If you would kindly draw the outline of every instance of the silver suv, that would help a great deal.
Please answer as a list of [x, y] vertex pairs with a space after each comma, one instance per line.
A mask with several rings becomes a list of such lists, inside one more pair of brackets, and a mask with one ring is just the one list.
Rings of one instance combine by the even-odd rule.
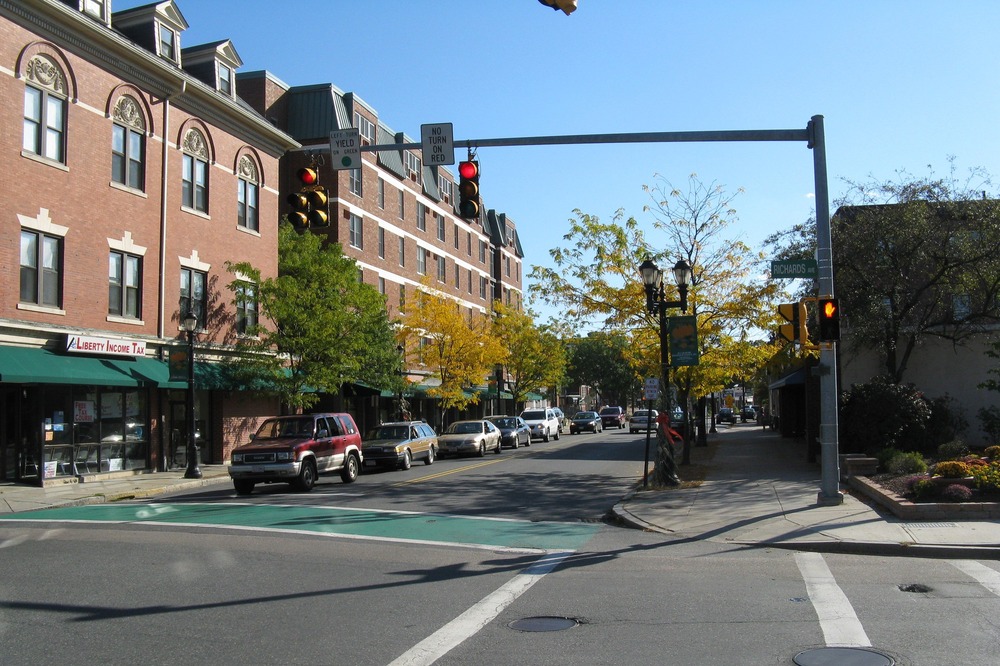
[[561, 425], [558, 417], [552, 408], [544, 408], [540, 409], [532, 409], [524, 410], [520, 415], [531, 429], [531, 439], [541, 439], [547, 443], [551, 437], [557, 440], [560, 438], [560, 431]]

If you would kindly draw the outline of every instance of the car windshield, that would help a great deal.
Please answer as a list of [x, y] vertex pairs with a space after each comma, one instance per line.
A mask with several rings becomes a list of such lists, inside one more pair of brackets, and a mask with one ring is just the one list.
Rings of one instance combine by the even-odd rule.
[[289, 438], [313, 437], [313, 418], [309, 418], [277, 419], [271, 419], [264, 422], [259, 429], [256, 435], [257, 439], [273, 439], [282, 437]]
[[483, 425], [479, 422], [456, 422], [449, 426], [446, 432], [449, 434], [474, 434], [483, 432]]
[[598, 416], [596, 412], [579, 412], [574, 416], [574, 420], [582, 420], [593, 419]]
[[601, 410], [601, 415], [617, 415], [620, 413], [619, 412], [618, 408], [606, 408]]
[[637, 417], [646, 418], [650, 415], [648, 410], [636, 410], [638, 411], [634, 412], [633, 417]]
[[381, 426], [372, 430], [369, 434], [367, 439], [371, 440], [384, 439], [407, 439], [409, 430], [408, 426]]
[[496, 426], [506, 428], [514, 428], [517, 426], [516, 419], [512, 418], [501, 418], [497, 419], [490, 419]]
[[521, 414], [522, 418], [526, 420], [545, 420], [545, 412], [538, 410], [534, 411], [526, 411]]

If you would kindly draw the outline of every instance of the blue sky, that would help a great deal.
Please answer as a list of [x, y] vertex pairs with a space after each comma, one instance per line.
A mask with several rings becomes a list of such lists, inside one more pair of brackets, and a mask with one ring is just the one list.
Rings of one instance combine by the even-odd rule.
[[[961, 171], [980, 165], [1000, 177], [1000, 90], [995, 79], [1000, 56], [1000, 3], [993, 0], [924, 1], [920, 0], [729, 0], [579, 0], [579, 9], [569, 17], [529, 0], [176, 0], [191, 27], [182, 36], [182, 47], [231, 38], [248, 71], [266, 69], [290, 85], [330, 83], [365, 100], [388, 126], [419, 140], [421, 124], [451, 122], [457, 140], [546, 135], [711, 130], [804, 128], [813, 114], [825, 116], [831, 200], [845, 190], [840, 179], [891, 178], [901, 168], [915, 175], [947, 172], [949, 155]], [[575, 208], [607, 220], [620, 208], [640, 221], [649, 220], [643, 184], [656, 184], [658, 174], [681, 186], [692, 172], [731, 191], [746, 190], [734, 200], [740, 222], [733, 232], [757, 248], [767, 234], [807, 220], [813, 212], [812, 152], [800, 143], [689, 144], [685, 143], [480, 148], [481, 190], [487, 206], [507, 213], [518, 225], [527, 266], [549, 263], [548, 249], [560, 245]], [[145, 4], [147, 0], [114, 0], [113, 10]]]

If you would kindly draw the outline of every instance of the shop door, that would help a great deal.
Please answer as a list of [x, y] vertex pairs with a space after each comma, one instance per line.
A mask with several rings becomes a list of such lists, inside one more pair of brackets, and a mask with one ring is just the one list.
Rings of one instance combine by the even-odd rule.
[[[187, 409], [185, 401], [170, 401], [169, 406], [169, 433], [167, 459], [167, 469], [184, 469], [187, 465], [187, 450], [188, 432]], [[203, 434], [204, 424], [202, 420], [198, 420], [195, 424], [196, 429], [195, 439], [198, 450], [198, 458], [199, 464], [205, 463], [206, 459]]]
[[2, 411], [0, 411], [0, 479], [7, 480], [15, 480], [17, 476], [17, 469], [18, 453], [17, 446], [19, 431], [18, 426], [20, 421], [18, 395], [18, 388], [7, 386], [0, 389], [0, 404], [2, 404]]

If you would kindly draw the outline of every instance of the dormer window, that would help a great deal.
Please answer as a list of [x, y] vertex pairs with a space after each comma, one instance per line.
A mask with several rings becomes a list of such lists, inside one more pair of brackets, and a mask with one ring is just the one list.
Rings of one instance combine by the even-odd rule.
[[164, 58], [176, 62], [176, 33], [169, 27], [161, 23], [159, 27], [158, 54]]
[[85, 13], [94, 17], [103, 22], [107, 22], [106, 7], [106, 0], [81, 0], [82, 9]]
[[228, 96], [233, 97], [233, 72], [230, 67], [220, 62], [218, 65], [218, 87], [219, 91]]

